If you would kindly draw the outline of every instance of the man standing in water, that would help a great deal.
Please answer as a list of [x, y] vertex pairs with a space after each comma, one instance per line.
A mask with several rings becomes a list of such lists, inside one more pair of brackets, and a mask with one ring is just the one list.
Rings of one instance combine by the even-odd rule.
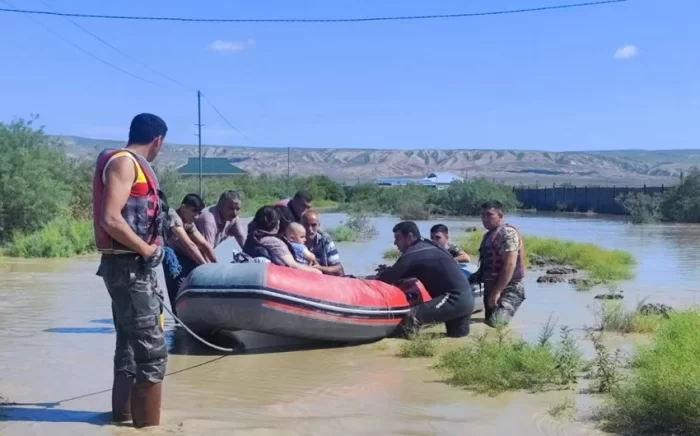
[[[301, 189], [296, 192], [293, 198], [281, 200], [272, 206], [277, 210], [280, 216], [279, 234], [284, 235], [288, 225], [292, 222], [296, 222], [301, 223], [303, 214], [312, 207], [312, 196], [306, 189]], [[248, 233], [251, 234], [255, 229], [255, 222], [251, 221], [248, 226]]]
[[98, 155], [93, 181], [93, 211], [96, 246], [102, 255], [97, 274], [103, 278], [112, 301], [112, 312], [116, 335], [112, 397], [112, 419], [116, 422], [132, 421], [136, 428], [159, 425], [163, 379], [165, 374], [168, 354], [160, 317], [161, 302], [157, 296], [156, 268], [161, 264], [164, 254], [160, 239], [158, 181], [150, 164], [161, 150], [167, 130], [165, 122], [156, 115], [144, 113], [136, 116], [131, 123], [128, 143], [124, 149], [105, 149]]
[[503, 219], [504, 213], [502, 204], [497, 201], [488, 201], [481, 206], [481, 220], [487, 231], [482, 240], [479, 250], [479, 269], [468, 280], [473, 283], [483, 282], [484, 289], [485, 323], [492, 327], [498, 324], [508, 324], [515, 314], [525, 298], [524, 281], [524, 244], [518, 231], [514, 226], [504, 223]]

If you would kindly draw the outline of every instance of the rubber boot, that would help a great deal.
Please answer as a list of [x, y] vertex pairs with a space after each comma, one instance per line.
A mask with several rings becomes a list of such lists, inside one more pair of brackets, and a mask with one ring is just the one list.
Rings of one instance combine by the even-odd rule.
[[132, 390], [131, 407], [132, 419], [134, 428], [140, 428], [152, 426], [158, 426], [160, 423], [160, 418], [162, 391], [162, 383], [135, 383]]
[[124, 373], [118, 373], [114, 376], [112, 391], [112, 421], [116, 423], [122, 423], [132, 421], [130, 401], [132, 388], [134, 382], [133, 378]]

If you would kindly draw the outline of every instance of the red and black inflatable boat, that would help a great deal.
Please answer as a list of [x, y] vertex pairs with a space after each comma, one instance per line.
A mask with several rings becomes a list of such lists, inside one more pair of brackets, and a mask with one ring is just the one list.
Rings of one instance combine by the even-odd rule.
[[371, 341], [389, 336], [396, 330], [411, 306], [431, 299], [421, 283], [415, 280], [409, 281], [400, 288], [377, 280], [319, 275], [266, 263], [204, 264], [193, 270], [177, 297], [176, 306], [178, 317], [192, 330], [205, 332], [217, 329], [232, 330], [245, 330], [274, 335], [316, 340], [351, 342]]

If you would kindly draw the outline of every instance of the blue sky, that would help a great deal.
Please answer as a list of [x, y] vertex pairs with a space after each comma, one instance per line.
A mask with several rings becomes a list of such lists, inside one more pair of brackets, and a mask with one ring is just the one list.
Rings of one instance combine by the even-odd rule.
[[[170, 142], [195, 143], [196, 89], [201, 89], [221, 111], [251, 142], [236, 134], [203, 102], [203, 142], [209, 144], [309, 147], [414, 148], [470, 149], [475, 148], [570, 150], [642, 148], [653, 149], [700, 148], [700, 0], [630, 0], [625, 3], [564, 10], [461, 19], [349, 24], [201, 24], [76, 19], [82, 26], [151, 67], [192, 87], [186, 91], [108, 48], [61, 17], [33, 17], [75, 44], [130, 72], [157, 82], [161, 87], [143, 83], [102, 64], [43, 29], [25, 15], [0, 13], [0, 96], [0, 121], [37, 114], [48, 132], [111, 139], [125, 139], [131, 117], [146, 110], [161, 115], [170, 126]], [[222, 0], [169, 0], [101, 2], [82, 0], [9, 0], [15, 7], [70, 12], [131, 15], [262, 18], [310, 18], [476, 12], [572, 3], [577, 0], [445, 0], [325, 1], [279, 0], [242, 1]]]

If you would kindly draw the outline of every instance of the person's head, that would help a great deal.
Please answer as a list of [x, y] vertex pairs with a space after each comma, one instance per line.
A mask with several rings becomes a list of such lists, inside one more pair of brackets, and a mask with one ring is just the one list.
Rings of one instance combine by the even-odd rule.
[[279, 229], [280, 220], [278, 211], [274, 207], [270, 206], [264, 206], [259, 209], [256, 213], [253, 220], [257, 229], [268, 232], [273, 233], [277, 233]]
[[205, 205], [202, 199], [199, 195], [193, 193], [189, 193], [184, 197], [178, 210], [179, 215], [185, 224], [190, 224], [195, 222], [201, 213], [205, 206]]
[[449, 232], [447, 227], [443, 224], [435, 224], [430, 230], [430, 239], [439, 245], [445, 247], [448, 245], [449, 239]]
[[291, 222], [285, 230], [285, 236], [289, 242], [293, 242], [305, 244], [306, 240], [306, 234], [307, 236], [306, 230], [302, 224], [295, 222]]
[[395, 225], [393, 229], [394, 237], [394, 244], [397, 248], [402, 253], [412, 245], [417, 240], [421, 238], [420, 232], [416, 224], [411, 221], [403, 221]]
[[488, 230], [492, 230], [498, 227], [502, 224], [504, 213], [504, 208], [503, 204], [498, 201], [488, 201], [483, 203], [481, 207], [481, 218], [483, 226]]
[[314, 238], [320, 228], [320, 216], [315, 210], [309, 209], [302, 215], [301, 220], [302, 225], [306, 228], [307, 237]]
[[220, 196], [216, 208], [221, 217], [226, 221], [231, 221], [237, 217], [242, 207], [242, 195], [236, 191], [230, 190], [226, 190]]
[[301, 217], [304, 213], [312, 207], [312, 203], [313, 199], [311, 194], [305, 189], [300, 189], [289, 202], [288, 205], [292, 210], [297, 217]]
[[129, 132], [129, 137], [127, 146], [143, 150], [143, 155], [150, 163], [154, 160], [162, 148], [164, 140], [168, 129], [166, 124], [163, 119], [153, 114], [147, 113], [141, 113], [132, 119]]

